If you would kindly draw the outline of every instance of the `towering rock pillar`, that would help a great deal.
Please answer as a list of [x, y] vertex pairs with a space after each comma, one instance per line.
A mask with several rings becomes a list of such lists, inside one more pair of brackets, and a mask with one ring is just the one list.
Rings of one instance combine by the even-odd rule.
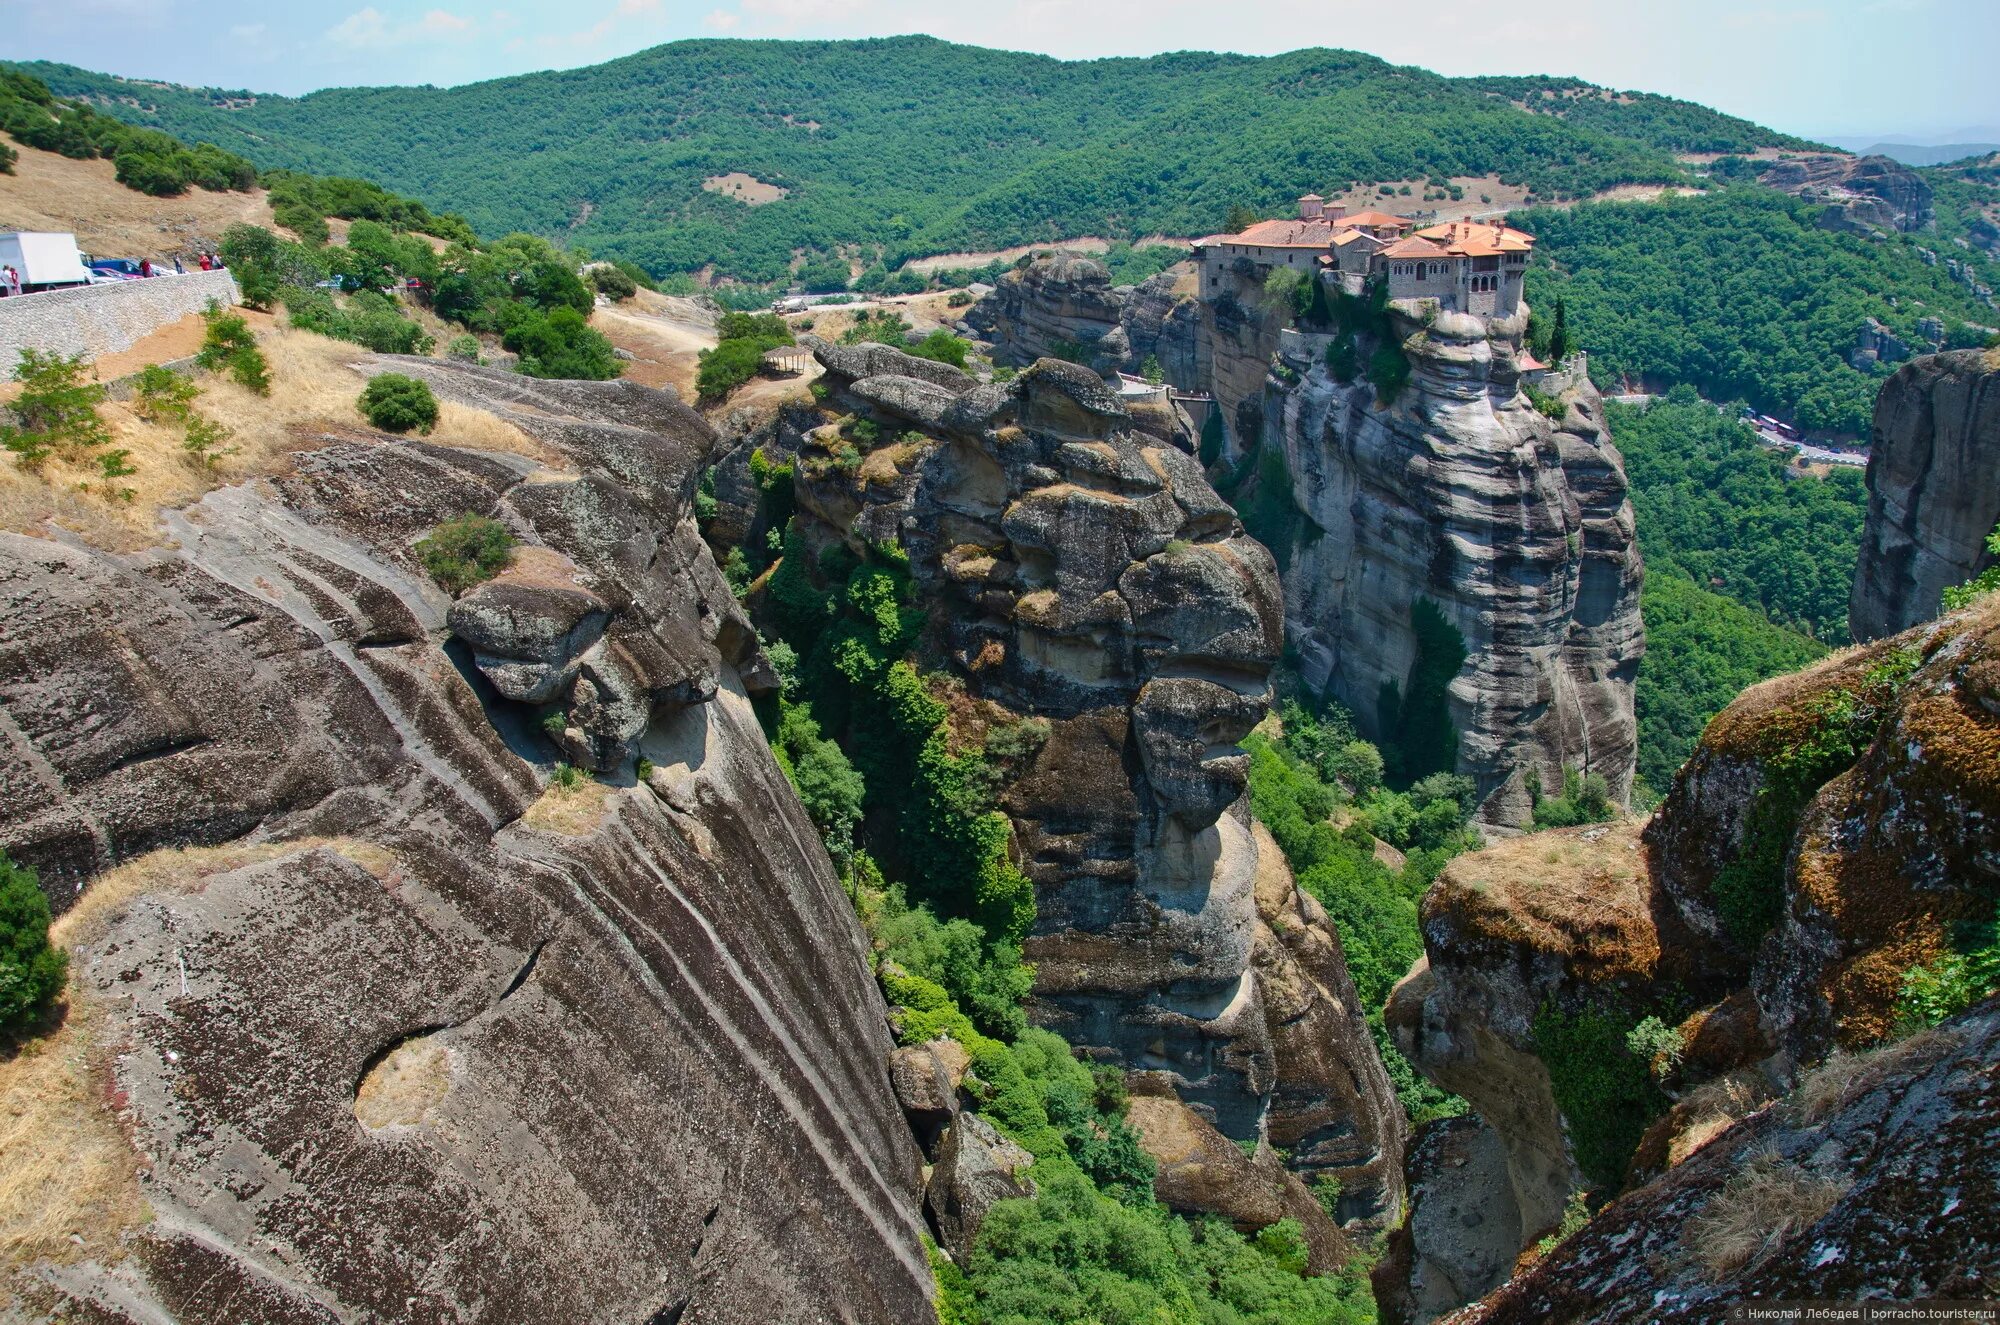
[[[1644, 645], [1638, 605], [1642, 571], [1623, 465], [1604, 425], [1600, 398], [1584, 376], [1549, 383], [1549, 418], [1519, 390], [1525, 310], [1508, 319], [1487, 319], [1391, 304], [1385, 336], [1400, 342], [1410, 377], [1391, 402], [1367, 379], [1341, 383], [1325, 363], [1332, 337], [1289, 332], [1266, 391], [1264, 445], [1281, 450], [1293, 517], [1282, 532], [1287, 640], [1309, 685], [1346, 703], [1371, 735], [1393, 739], [1397, 724], [1450, 722], [1458, 740], [1457, 769], [1477, 778], [1484, 821], [1523, 826], [1530, 816], [1530, 774], [1553, 792], [1567, 767], [1602, 775], [1621, 800], [1630, 793], [1636, 749], [1633, 683]], [[1412, 713], [1412, 706], [1440, 702], [1424, 691], [1424, 667], [1448, 668], [1455, 652], [1464, 657], [1444, 690], [1445, 715]]]
[[1876, 640], [1937, 616], [1944, 588], [1963, 582], [1993, 561], [1984, 544], [2000, 515], [2000, 369], [2000, 352], [1965, 350], [1921, 357], [1899, 368], [1881, 387], [1874, 414], [1868, 475], [1869, 503], [1850, 606], [1849, 630], [1856, 641]]

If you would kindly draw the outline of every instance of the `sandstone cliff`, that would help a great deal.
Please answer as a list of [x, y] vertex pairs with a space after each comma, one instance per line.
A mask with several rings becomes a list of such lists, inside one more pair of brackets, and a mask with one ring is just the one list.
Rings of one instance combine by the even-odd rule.
[[[1049, 738], [1002, 795], [1021, 869], [1034, 881], [1039, 915], [1025, 951], [1037, 974], [1031, 1015], [1091, 1052], [1170, 1089], [1232, 1140], [1264, 1139], [1291, 1152], [1294, 1166], [1340, 1177], [1345, 1218], [1393, 1220], [1400, 1205], [1401, 1113], [1375, 1052], [1334, 934], [1317, 904], [1297, 890], [1274, 843], [1249, 817], [1240, 739], [1266, 712], [1281, 628], [1277, 578], [1268, 553], [1249, 538], [1172, 436], [1165, 413], [1128, 408], [1087, 369], [1044, 358], [1007, 383], [992, 386], [886, 348], [810, 342], [834, 389], [821, 412], [798, 412], [767, 434], [770, 448], [797, 448], [799, 521], [806, 547], [900, 545], [929, 615], [928, 662], [961, 679], [973, 700], [1049, 722]], [[848, 414], [876, 423], [880, 443], [840, 464]]]
[[1819, 224], [1824, 228], [1862, 232], [1914, 232], [1926, 228], [1934, 219], [1933, 190], [1918, 172], [1888, 157], [1878, 155], [1857, 157], [1811, 157], [1778, 161], [1759, 174], [1760, 182], [1825, 206]]
[[1547, 419], [1518, 389], [1524, 316], [1494, 321], [1390, 306], [1387, 322], [1411, 368], [1408, 385], [1387, 405], [1368, 381], [1341, 383], [1323, 357], [1332, 337], [1291, 333], [1267, 385], [1263, 444], [1281, 451], [1295, 520], [1282, 536], [1287, 641], [1309, 686], [1347, 703], [1372, 736], [1391, 736], [1380, 717], [1385, 687], [1408, 687], [1419, 652], [1416, 605], [1430, 602], [1463, 639], [1464, 663], [1448, 684], [1449, 717], [1460, 739], [1457, 769], [1477, 778], [1483, 820], [1507, 826], [1529, 821], [1531, 771], [1546, 789], [1560, 786], [1564, 765], [1603, 775], [1621, 801], [1630, 790], [1636, 751], [1633, 681], [1644, 646], [1638, 599], [1642, 571], [1621, 459], [1606, 430], [1598, 394], [1580, 377], [1557, 396], [1560, 419]]
[[[38, 1311], [97, 1321], [520, 1320], [927, 1321], [917, 1151], [886, 1078], [889, 1040], [858, 927], [818, 839], [767, 750], [749, 696], [771, 683], [753, 634], [696, 533], [688, 508], [713, 434], [672, 396], [623, 383], [549, 383], [433, 360], [374, 360], [511, 421], [546, 448], [541, 460], [354, 432], [298, 454], [290, 473], [220, 490], [168, 518], [167, 544], [120, 556], [61, 540], [0, 535], [1, 845], [41, 870], [74, 951], [69, 1020], [39, 1058], [15, 1063], [18, 1100], [50, 1112], [30, 1142], [64, 1149], [47, 1167], [10, 1143], [10, 1185], [53, 1173], [48, 1209], [105, 1211], [17, 1249], [11, 1288]], [[466, 511], [502, 520], [522, 543], [508, 572], [454, 603], [419, 566], [413, 543]], [[607, 775], [568, 793], [549, 784], [557, 754]]]
[[1992, 561], [1984, 542], [2000, 518], [2000, 483], [1993, 471], [2000, 458], [2000, 355], [1968, 349], [1922, 357], [1902, 366], [1883, 385], [1875, 406], [1867, 480], [1869, 503], [1850, 606], [1849, 629], [1856, 640], [1871, 640], [1903, 630], [1938, 614], [1943, 589], [1967, 580]]
[[[1896, 1031], [1904, 973], [1947, 955], [1959, 924], [1993, 919], [2000, 728], [1994, 682], [2000, 649], [2000, 600], [1989, 598], [1955, 615], [1750, 689], [1713, 721], [1652, 820], [1525, 836], [1452, 861], [1423, 904], [1427, 964], [1396, 989], [1387, 1014], [1398, 1043], [1426, 1076], [1463, 1094], [1500, 1136], [1508, 1178], [1489, 1203], [1519, 1214], [1524, 1241], [1553, 1226], [1567, 1192], [1588, 1186], [1604, 1195], [1653, 1180], [1590, 1226], [1585, 1238], [1612, 1237], [1658, 1203], [1687, 1216], [1728, 1174], [1721, 1160], [1682, 1173], [1717, 1134], [1797, 1083], [1810, 1067], [1881, 1044]], [[1904, 1169], [1884, 1158], [1873, 1176], [1861, 1160], [1821, 1177], [1856, 1184], [1840, 1208], [1861, 1221], [1903, 1217]], [[1907, 1240], [1876, 1238], [1841, 1253], [1874, 1266], [1944, 1264], [1909, 1255]], [[1674, 1032], [1672, 1049], [1638, 1060], [1624, 1036], [1648, 1016]], [[1993, 1155], [1975, 1150], [1964, 1156], [1964, 1179], [1976, 1187]], [[1602, 1304], [1584, 1294], [1563, 1301], [1595, 1304], [1564, 1318], [1597, 1319]], [[1607, 1251], [1596, 1293], [1639, 1292], [1612, 1284]], [[1930, 1171], [1915, 1178], [1936, 1191], [1951, 1184]], [[1816, 1141], [1772, 1141], [1787, 1156]], [[1599, 1050], [1578, 1054], [1580, 1027]]]

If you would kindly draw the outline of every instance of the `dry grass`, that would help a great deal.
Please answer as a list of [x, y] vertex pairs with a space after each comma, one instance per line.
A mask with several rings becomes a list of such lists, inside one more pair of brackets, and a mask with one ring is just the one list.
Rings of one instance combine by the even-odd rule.
[[[366, 442], [380, 436], [367, 427], [356, 406], [365, 378], [351, 366], [367, 358], [366, 349], [272, 322], [268, 316], [247, 313], [268, 361], [274, 390], [261, 397], [225, 377], [204, 373], [195, 378], [202, 390], [195, 409], [231, 430], [233, 453], [206, 467], [190, 461], [182, 448], [182, 429], [141, 419], [133, 401], [107, 401], [99, 411], [113, 434], [113, 447], [126, 448], [138, 472], [116, 483], [133, 494], [126, 500], [105, 493], [95, 461], [52, 459], [37, 473], [0, 459], [0, 528], [34, 533], [51, 521], [99, 547], [130, 551], [159, 541], [159, 511], [187, 505], [218, 486], [284, 470], [291, 454], [323, 445], [329, 436]], [[560, 453], [492, 413], [453, 402], [443, 402], [437, 428], [426, 440], [442, 445], [523, 455], [555, 469], [565, 465]]]
[[427, 1035], [401, 1043], [370, 1070], [360, 1084], [353, 1107], [356, 1118], [366, 1129], [378, 1130], [394, 1125], [418, 1125], [449, 1092], [452, 1084], [452, 1055], [450, 1049]]
[[239, 222], [275, 228], [265, 191], [213, 193], [196, 188], [176, 198], [156, 198], [117, 184], [112, 161], [105, 160], [78, 161], [11, 142], [20, 154], [13, 173], [0, 176], [0, 209], [9, 229], [74, 231], [81, 249], [99, 255], [170, 260], [177, 253], [193, 268], [197, 246], [212, 249], [228, 226]]
[[1851, 1180], [1818, 1176], [1792, 1162], [1764, 1155], [1732, 1177], [1684, 1227], [1683, 1247], [1712, 1282], [1720, 1282], [1765, 1260], [1793, 1236], [1821, 1220], [1848, 1190]]
[[1681, 1102], [1678, 1111], [1689, 1120], [1669, 1142], [1667, 1161], [1669, 1166], [1677, 1165], [1740, 1121], [1758, 1110], [1768, 1100], [1769, 1092], [1754, 1074], [1745, 1072], [1718, 1078], [1690, 1092]]
[[[105, 1010], [84, 994], [80, 977], [81, 957], [73, 955], [66, 1018], [56, 1030], [0, 1063], [0, 1266], [14, 1270], [39, 1261], [69, 1262], [88, 1257], [116, 1259], [125, 1233], [150, 1218], [137, 1178], [143, 1161], [134, 1151], [120, 1122], [111, 1067], [118, 1045], [105, 1042]], [[100, 876], [51, 928], [51, 940], [75, 953], [98, 943], [141, 895], [198, 890], [211, 875], [323, 847], [336, 850], [381, 877], [393, 869], [394, 859], [384, 848], [347, 839], [308, 839], [303, 841], [157, 851]], [[6, 1305], [6, 1278], [0, 1278], [0, 1306]]]
[[759, 180], [744, 172], [736, 171], [703, 179], [702, 188], [754, 207], [781, 200], [788, 195], [789, 189]]
[[1896, 1072], [1917, 1070], [1954, 1049], [1960, 1041], [1956, 1032], [1943, 1028], [1931, 1028], [1859, 1053], [1836, 1052], [1803, 1079], [1791, 1099], [1804, 1123], [1816, 1125]]
[[611, 785], [587, 778], [581, 785], [568, 791], [553, 782], [543, 794], [524, 814], [521, 821], [525, 826], [558, 835], [576, 837], [586, 836], [597, 828], [608, 812], [610, 799], [615, 790]]

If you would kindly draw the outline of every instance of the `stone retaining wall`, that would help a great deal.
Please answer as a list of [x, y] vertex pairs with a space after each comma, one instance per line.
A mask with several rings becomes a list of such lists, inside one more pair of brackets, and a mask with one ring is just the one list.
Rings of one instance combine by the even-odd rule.
[[240, 293], [229, 271], [196, 272], [180, 275], [64, 289], [0, 299], [0, 378], [9, 375], [23, 347], [93, 358], [123, 350], [157, 329], [205, 308], [212, 301], [231, 306], [240, 302]]

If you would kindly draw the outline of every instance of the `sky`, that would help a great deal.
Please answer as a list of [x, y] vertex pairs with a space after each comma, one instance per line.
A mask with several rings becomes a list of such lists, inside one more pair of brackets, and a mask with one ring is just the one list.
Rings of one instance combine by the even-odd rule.
[[1918, 141], [2000, 140], [2000, 0], [1366, 0], [987, 0], [966, 4], [919, 0], [158, 0], [0, 0], [0, 58], [55, 60], [131, 77], [286, 94], [355, 84], [455, 84], [535, 70], [596, 63], [661, 43], [692, 37], [854, 38], [923, 32], [952, 41], [1081, 59], [1200, 48], [1266, 55], [1312, 45], [1351, 48], [1451, 75], [1549, 73], [1687, 98], [1784, 130], [1818, 138], [1899, 135]]

